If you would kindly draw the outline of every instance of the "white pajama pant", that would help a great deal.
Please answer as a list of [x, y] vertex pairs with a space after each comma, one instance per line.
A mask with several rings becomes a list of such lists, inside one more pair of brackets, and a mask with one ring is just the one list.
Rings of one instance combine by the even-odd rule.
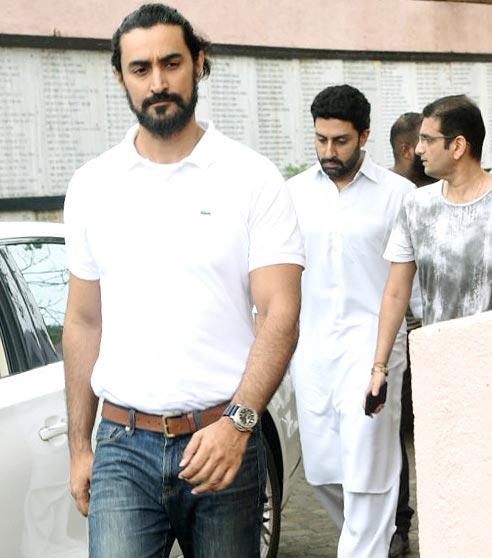
[[338, 547], [337, 558], [387, 558], [392, 535], [395, 530], [395, 517], [398, 499], [399, 487], [399, 476], [394, 485], [386, 493], [360, 493], [345, 491], [340, 484], [313, 486], [319, 500], [341, 532]]

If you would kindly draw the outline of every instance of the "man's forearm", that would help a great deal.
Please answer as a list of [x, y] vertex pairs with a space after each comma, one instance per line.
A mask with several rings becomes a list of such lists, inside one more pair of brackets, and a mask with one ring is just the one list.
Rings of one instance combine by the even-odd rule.
[[298, 327], [298, 308], [294, 307], [290, 312], [280, 312], [270, 311], [265, 317], [259, 316], [257, 321], [256, 338], [251, 348], [245, 371], [239, 386], [233, 397], [234, 401], [253, 407], [259, 412], [263, 411], [278, 387], [282, 379], [296, 346], [299, 332]]
[[65, 373], [65, 382], [69, 432], [69, 442], [71, 454], [91, 450], [91, 436], [96, 414], [98, 401], [92, 390], [90, 383], [91, 373], [99, 352], [101, 329], [97, 327], [89, 327], [79, 323], [66, 320], [63, 338]]
[[395, 340], [404, 318], [408, 303], [408, 299], [396, 297], [386, 293], [383, 296], [380, 313], [379, 320], [378, 336], [374, 362], [379, 363], [387, 364], [390, 357]]
[[398, 332], [404, 318], [409, 302], [412, 291], [413, 281], [416, 269], [415, 262], [410, 260], [410, 262], [392, 263], [390, 269], [387, 282], [383, 294], [379, 318], [378, 335], [374, 363], [387, 364]]

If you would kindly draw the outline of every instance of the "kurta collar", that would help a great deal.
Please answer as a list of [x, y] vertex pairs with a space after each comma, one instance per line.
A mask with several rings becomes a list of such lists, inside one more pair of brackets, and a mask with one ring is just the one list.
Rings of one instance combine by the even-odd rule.
[[355, 176], [353, 182], [355, 182], [360, 175], [364, 175], [366, 177], [370, 180], [376, 183], [378, 182], [375, 164], [370, 156], [367, 151], [363, 150], [364, 154], [364, 158], [361, 166], [359, 170]]

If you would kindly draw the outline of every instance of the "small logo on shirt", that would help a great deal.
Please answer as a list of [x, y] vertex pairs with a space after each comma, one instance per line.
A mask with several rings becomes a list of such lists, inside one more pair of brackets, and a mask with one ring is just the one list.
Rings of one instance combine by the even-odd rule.
[[211, 215], [211, 211], [203, 209], [203, 210], [200, 211], [200, 214], [203, 215]]

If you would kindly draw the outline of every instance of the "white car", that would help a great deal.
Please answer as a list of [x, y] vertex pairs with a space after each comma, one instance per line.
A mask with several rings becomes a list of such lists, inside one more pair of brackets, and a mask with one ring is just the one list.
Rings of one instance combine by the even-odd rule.
[[[0, 223], [0, 437], [2, 448], [0, 455], [0, 558], [80, 558], [87, 556], [86, 521], [77, 511], [68, 490], [69, 469], [61, 339], [67, 290], [68, 274], [65, 253], [63, 225], [50, 223], [30, 222], [26, 223]], [[297, 418], [290, 380], [288, 374], [261, 419], [267, 443], [268, 469], [267, 495], [269, 500], [265, 505], [262, 539], [262, 557], [274, 558], [277, 554], [280, 531], [280, 513], [287, 500], [290, 486], [300, 462]], [[179, 549], [176, 544], [172, 556], [180, 556]]]

